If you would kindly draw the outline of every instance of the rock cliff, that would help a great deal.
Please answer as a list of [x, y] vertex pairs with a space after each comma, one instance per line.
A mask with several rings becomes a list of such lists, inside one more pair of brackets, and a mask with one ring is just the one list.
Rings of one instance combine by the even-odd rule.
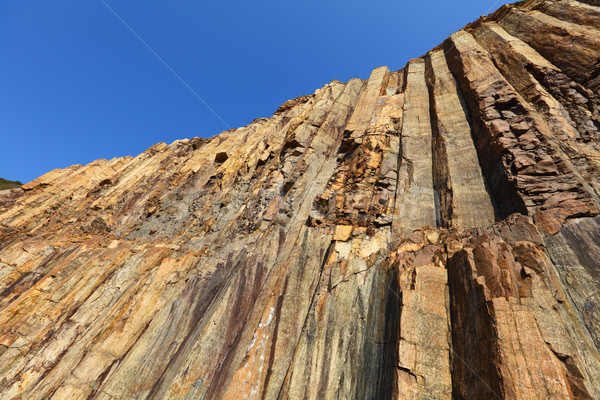
[[600, 399], [600, 7], [597, 1], [533, 1], [506, 6], [457, 32], [439, 46], [399, 71], [376, 68], [368, 80], [334, 81], [312, 94], [285, 102], [272, 117], [217, 136], [157, 144], [136, 157], [114, 158], [52, 171], [18, 189], [0, 193], [0, 399], [185, 399]]

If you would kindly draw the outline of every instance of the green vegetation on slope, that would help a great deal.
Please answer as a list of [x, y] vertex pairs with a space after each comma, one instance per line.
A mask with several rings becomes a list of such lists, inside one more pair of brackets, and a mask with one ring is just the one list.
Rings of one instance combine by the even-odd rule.
[[0, 190], [5, 190], [10, 189], [17, 188], [22, 186], [22, 183], [19, 181], [11, 181], [1, 178], [0, 179]]

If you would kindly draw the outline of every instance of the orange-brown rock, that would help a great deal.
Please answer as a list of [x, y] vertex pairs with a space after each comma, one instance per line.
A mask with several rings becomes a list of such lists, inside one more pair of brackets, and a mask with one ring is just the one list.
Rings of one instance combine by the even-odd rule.
[[334, 81], [310, 95], [285, 102], [274, 115], [208, 139], [195, 138], [156, 144], [142, 154], [55, 170], [14, 190], [0, 192], [0, 399], [551, 399], [600, 399], [600, 9], [597, 0], [532, 0], [506, 6], [471, 24], [401, 70], [375, 69], [368, 80]]

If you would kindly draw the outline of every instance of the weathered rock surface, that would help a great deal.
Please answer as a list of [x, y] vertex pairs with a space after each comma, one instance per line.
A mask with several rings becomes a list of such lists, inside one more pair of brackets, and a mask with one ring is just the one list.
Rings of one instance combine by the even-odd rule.
[[597, 1], [531, 1], [505, 7], [456, 33], [438, 47], [399, 71], [377, 68], [368, 80], [334, 81], [310, 95], [285, 102], [272, 117], [214, 137], [157, 144], [140, 155], [55, 170], [15, 190], [0, 193], [0, 399], [197, 399], [600, 399], [600, 9]]

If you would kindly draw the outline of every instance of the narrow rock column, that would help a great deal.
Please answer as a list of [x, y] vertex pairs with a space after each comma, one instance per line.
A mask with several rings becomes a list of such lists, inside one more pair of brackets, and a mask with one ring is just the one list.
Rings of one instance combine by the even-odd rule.
[[494, 223], [494, 211], [489, 194], [486, 190], [477, 154], [471, 134], [471, 128], [455, 81], [448, 67], [442, 49], [431, 53], [427, 58], [427, 78], [430, 89], [432, 107], [434, 139], [433, 144], [434, 183], [439, 182], [436, 188], [440, 193], [440, 212], [444, 225], [452, 226], [459, 229], [466, 229], [485, 226]]
[[410, 62], [407, 67], [406, 72], [405, 111], [402, 127], [401, 151], [399, 163], [398, 183], [393, 224], [393, 233], [398, 238], [405, 237], [416, 228], [427, 226], [433, 227], [437, 226], [432, 174], [432, 139], [429, 106], [429, 98], [427, 86], [425, 80], [425, 62], [421, 58]]
[[346, 131], [356, 132], [357, 134], [364, 133], [368, 126], [373, 116], [375, 107], [377, 103], [377, 99], [386, 92], [390, 76], [390, 72], [386, 65], [373, 70], [365, 88], [361, 93], [354, 111], [346, 127]]
[[[398, 345], [398, 399], [405, 400], [421, 398], [452, 399], [452, 382], [450, 360], [450, 348], [451, 344], [449, 296], [447, 271], [435, 256], [435, 252], [440, 247], [430, 245], [416, 252], [402, 252], [398, 255], [399, 265], [399, 278], [401, 291], [400, 334]], [[428, 237], [434, 237], [435, 233], [429, 233]]]

